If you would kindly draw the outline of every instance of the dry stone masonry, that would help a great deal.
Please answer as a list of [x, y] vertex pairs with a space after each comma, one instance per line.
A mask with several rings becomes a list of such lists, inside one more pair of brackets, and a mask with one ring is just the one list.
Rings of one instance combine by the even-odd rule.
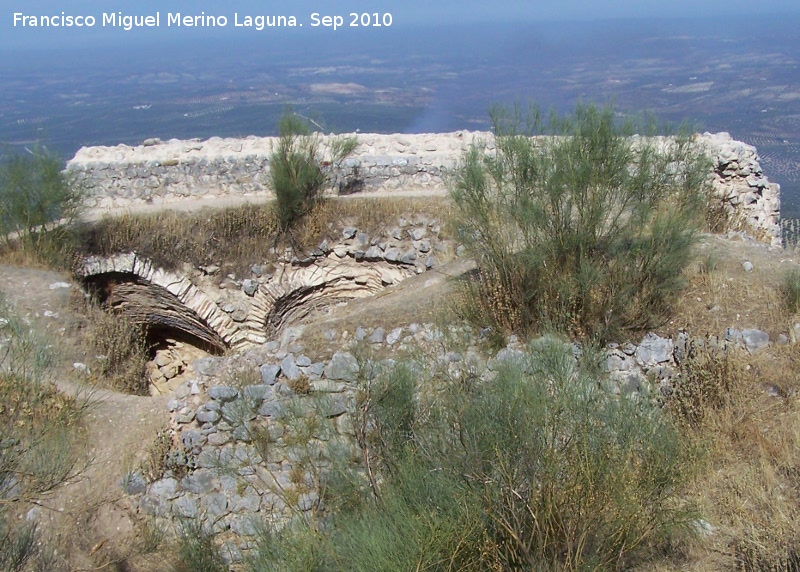
[[[345, 228], [337, 242], [326, 240], [304, 258], [299, 258], [288, 251], [269, 266], [253, 265], [250, 277], [240, 280], [230, 276], [217, 280], [218, 266], [195, 269], [179, 274], [156, 267], [152, 262], [133, 253], [120, 254], [112, 257], [90, 257], [84, 260], [80, 272], [85, 282], [101, 286], [107, 293], [109, 303], [138, 322], [170, 332], [179, 332], [203, 346], [221, 351], [228, 349], [242, 350], [265, 342], [313, 310], [359, 298], [371, 296], [410, 277], [434, 269], [451, 255], [452, 245], [440, 238], [440, 224], [420, 216], [412, 220], [399, 219], [397, 226], [372, 235], [352, 227]], [[168, 380], [173, 378], [171, 366], [159, 371]], [[152, 380], [162, 382], [154, 370]]]
[[729, 218], [755, 234], [757, 238], [773, 246], [781, 246], [780, 193], [780, 185], [768, 181], [759, 164], [759, 158], [755, 147], [732, 139], [728, 133], [706, 134], [699, 139], [712, 159], [713, 169], [712, 186], [716, 195], [720, 199]]
[[[241, 139], [213, 137], [207, 140], [146, 140], [143, 145], [82, 148], [66, 167], [89, 192], [88, 206], [95, 208], [126, 207], [139, 204], [159, 204], [192, 198], [263, 196], [270, 193], [269, 157], [277, 139], [252, 137]], [[464, 150], [475, 141], [486, 141], [488, 153], [494, 149], [492, 133], [460, 131], [455, 133], [399, 135], [359, 134], [357, 151], [341, 165], [340, 179], [354, 182], [348, 190], [443, 192], [447, 189], [447, 176], [458, 163]], [[734, 140], [726, 133], [697, 135], [696, 141], [712, 159], [713, 171], [710, 175], [715, 192], [729, 215], [761, 240], [775, 246], [780, 246], [780, 188], [764, 176], [754, 147]], [[328, 138], [322, 137], [322, 150], [326, 149]]]
[[[194, 376], [178, 386], [168, 407], [172, 412], [172, 450], [166, 457], [167, 472], [150, 483], [138, 471], [127, 475], [121, 484], [143, 512], [163, 520], [164, 524], [184, 518], [198, 519], [224, 542], [223, 551], [229, 560], [239, 560], [249, 547], [258, 525], [269, 521], [278, 527], [296, 517], [324, 510], [324, 500], [319, 497], [321, 479], [335, 457], [358, 470], [361, 455], [357, 443], [359, 394], [367, 381], [395, 366], [392, 357], [377, 361], [359, 358], [365, 345], [389, 355], [403, 356], [413, 350], [418, 375], [423, 378], [436, 372], [490, 382], [498, 369], [510, 361], [526, 367], [526, 347], [513, 335], [507, 341], [507, 346], [492, 356], [483, 355], [474, 343], [476, 338], [465, 327], [453, 326], [444, 332], [432, 324], [409, 324], [386, 333], [382, 328], [330, 332], [326, 339], [337, 349], [329, 359], [316, 360], [306, 355], [301, 344], [271, 342], [234, 356], [201, 358], [193, 361]], [[649, 332], [638, 344], [609, 344], [605, 352], [606, 390], [629, 398], [661, 400], [672, 392], [684, 361], [698, 351], [722, 352], [733, 351], [759, 352], [771, 344], [798, 343], [785, 338], [772, 341], [766, 331], [728, 329], [721, 335], [693, 339], [683, 331], [670, 339]], [[459, 352], [443, 347], [443, 338], [467, 340]], [[572, 347], [576, 359], [584, 349], [576, 343]]]

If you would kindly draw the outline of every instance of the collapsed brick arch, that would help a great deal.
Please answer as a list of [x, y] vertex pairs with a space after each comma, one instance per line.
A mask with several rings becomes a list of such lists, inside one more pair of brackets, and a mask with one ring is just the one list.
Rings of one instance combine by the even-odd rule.
[[173, 338], [185, 338], [189, 341], [199, 342], [199, 346], [214, 349], [216, 353], [241, 344], [246, 337], [236, 325], [213, 301], [186, 278], [156, 267], [147, 259], [139, 257], [133, 252], [107, 258], [91, 257], [85, 259], [79, 272], [85, 285], [97, 291], [104, 300], [150, 328], [154, 334], [162, 333]]
[[176, 296], [160, 285], [145, 281], [135, 274], [123, 272], [108, 272], [89, 276], [84, 279], [84, 286], [96, 294], [101, 302], [129, 317], [133, 321], [146, 326], [149, 345], [154, 348], [163, 345], [164, 340], [173, 340], [188, 343], [209, 353], [219, 354], [227, 350], [227, 344], [218, 333], [212, 328], [194, 311], [179, 300]]
[[251, 297], [240, 294], [248, 306], [245, 319], [236, 322], [210, 297], [187, 278], [154, 266], [151, 261], [131, 253], [106, 258], [92, 257], [85, 259], [80, 272], [85, 285], [99, 292], [104, 301], [147, 326], [155, 338], [183, 340], [195, 346], [218, 353], [229, 348], [238, 349], [266, 342], [291, 322], [301, 319], [317, 308], [352, 299], [373, 296], [388, 285], [397, 283], [414, 274], [414, 267], [385, 261], [371, 261], [367, 264], [350, 258], [336, 259], [323, 256], [303, 264], [284, 263], [269, 281], [261, 285]]
[[393, 264], [375, 261], [367, 264], [350, 259], [334, 260], [330, 258], [321, 258], [308, 265], [285, 268], [283, 273], [262, 287], [255, 297], [254, 306], [260, 310], [254, 317], [259, 329], [267, 334], [274, 334], [290, 323], [303, 318], [315, 309], [358, 298], [373, 296], [389, 285], [400, 282], [414, 273], [413, 269]]

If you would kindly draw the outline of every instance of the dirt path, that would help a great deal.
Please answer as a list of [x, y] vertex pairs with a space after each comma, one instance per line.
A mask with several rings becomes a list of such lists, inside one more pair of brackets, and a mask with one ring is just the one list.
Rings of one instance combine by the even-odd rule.
[[[67, 276], [46, 270], [0, 265], [0, 294], [13, 305], [17, 313], [47, 335], [57, 349], [56, 384], [60, 390], [79, 399], [88, 399], [88, 407], [84, 420], [85, 438], [83, 460], [88, 464], [76, 481], [61, 487], [37, 509], [37, 519], [46, 538], [62, 538], [62, 543], [71, 547], [69, 557], [73, 566], [95, 567], [124, 553], [136, 533], [135, 514], [119, 484], [125, 472], [135, 468], [146, 454], [158, 431], [168, 425], [167, 397], [137, 397], [82, 384], [83, 374], [72, 365], [87, 359], [78, 341], [78, 325], [82, 320], [73, 303], [74, 287]], [[105, 548], [90, 554], [101, 543]]]

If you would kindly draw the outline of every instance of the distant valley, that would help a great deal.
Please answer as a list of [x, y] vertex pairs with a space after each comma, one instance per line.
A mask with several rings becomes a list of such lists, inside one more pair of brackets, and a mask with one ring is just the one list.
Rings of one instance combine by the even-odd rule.
[[736, 138], [757, 146], [765, 173], [783, 188], [783, 216], [800, 216], [800, 24], [796, 18], [737, 21], [611, 21], [596, 23], [536, 23], [443, 29], [397, 25], [389, 29], [337, 36], [287, 31], [245, 39], [223, 35], [168, 44], [141, 39], [124, 45], [52, 51], [0, 53], [0, 148], [4, 153], [42, 143], [69, 158], [83, 145], [135, 144], [148, 137], [179, 138], [273, 134], [278, 118], [287, 105], [331, 131], [390, 132], [430, 132], [489, 129], [488, 109], [492, 104], [535, 101], [544, 108], [570, 109], [579, 100], [614, 104], [621, 115], [645, 111], [673, 124], [688, 119], [700, 131], [728, 131]]

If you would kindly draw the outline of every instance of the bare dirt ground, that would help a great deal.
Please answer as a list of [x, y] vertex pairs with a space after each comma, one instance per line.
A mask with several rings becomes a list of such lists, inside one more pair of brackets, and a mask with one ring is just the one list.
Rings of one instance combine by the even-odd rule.
[[126, 471], [134, 468], [146, 454], [158, 431], [168, 425], [167, 397], [137, 397], [90, 386], [85, 383], [85, 375], [72, 365], [86, 359], [79, 344], [77, 327], [81, 320], [72, 301], [76, 286], [51, 288], [54, 284], [71, 282], [69, 277], [52, 271], [0, 265], [0, 294], [15, 307], [17, 313], [46, 332], [57, 350], [58, 362], [56, 382], [59, 389], [79, 399], [89, 400], [85, 418], [85, 469], [81, 470], [74, 481], [60, 487], [52, 497], [45, 499], [37, 509], [44, 536], [61, 540], [60, 545], [70, 547], [68, 557], [75, 570], [91, 569], [120, 557], [137, 533], [137, 517], [119, 485], [120, 479]]
[[665, 335], [673, 335], [679, 330], [685, 330], [695, 335], [723, 335], [725, 328], [732, 327], [741, 329], [752, 328], [761, 329], [769, 333], [772, 340], [776, 340], [779, 335], [788, 333], [790, 318], [784, 311], [780, 292], [783, 278], [788, 271], [800, 265], [800, 251], [770, 248], [765, 245], [736, 236], [729, 238], [713, 235], [702, 235], [695, 248], [694, 259], [685, 273], [688, 284], [675, 306], [673, 316], [660, 329]]

